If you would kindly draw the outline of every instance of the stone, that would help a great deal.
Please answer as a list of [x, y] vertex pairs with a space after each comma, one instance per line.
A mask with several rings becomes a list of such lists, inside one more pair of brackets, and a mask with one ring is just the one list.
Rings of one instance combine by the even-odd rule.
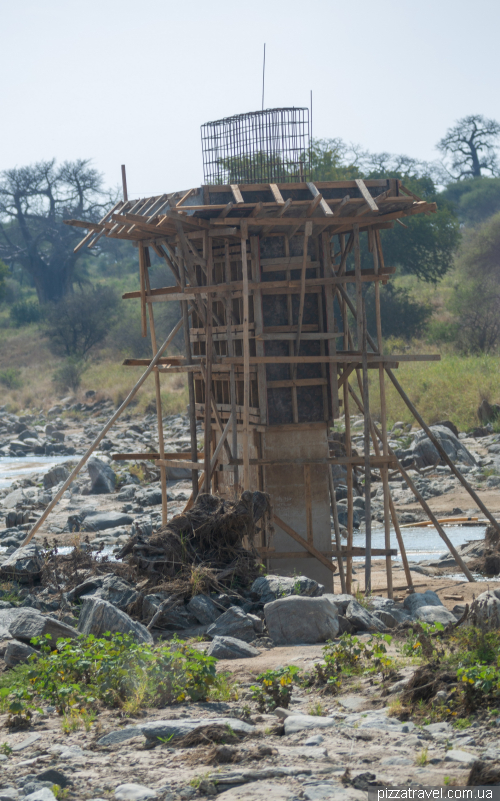
[[24, 801], [56, 801], [56, 797], [50, 789], [46, 787], [41, 789], [28, 795], [24, 796]]
[[[430, 429], [450, 459], [454, 462], [461, 463], [472, 466], [476, 465], [476, 460], [472, 453], [470, 453], [464, 445], [446, 425], [432, 425]], [[434, 445], [423, 430], [416, 432], [410, 448], [419, 467], [435, 465], [443, 460]]]
[[212, 599], [205, 595], [200, 594], [191, 598], [187, 605], [188, 610], [197, 620], [201, 625], [209, 625], [213, 623], [221, 616], [221, 612]]
[[269, 635], [276, 645], [324, 642], [337, 636], [339, 629], [337, 608], [325, 597], [307, 597], [291, 596], [270, 602], [264, 606], [264, 616]]
[[411, 593], [404, 599], [403, 606], [411, 615], [415, 615], [418, 608], [424, 606], [442, 606], [442, 602], [434, 591], [428, 590], [424, 593]]
[[[187, 630], [196, 627], [198, 624], [197, 618], [190, 614], [182, 602], [178, 602], [164, 609], [155, 624], [159, 628], [178, 630]], [[160, 606], [161, 599], [155, 605], [155, 596], [150, 595], [145, 598], [150, 608], [154, 608], [153, 615]]]
[[310, 737], [304, 741], [303, 745], [306, 746], [318, 746], [322, 744], [324, 740], [323, 736], [321, 735], [318, 735]]
[[452, 725], [445, 721], [432, 724], [427, 724], [422, 727], [424, 731], [428, 732], [430, 734], [434, 734], [448, 732], [452, 732]]
[[70, 474], [67, 468], [63, 465], [56, 465], [47, 472], [43, 477], [43, 483], [45, 489], [50, 489], [60, 483], [66, 481]]
[[335, 726], [335, 721], [333, 717], [328, 717], [305, 715], [292, 715], [284, 719], [285, 735], [289, 735], [298, 732], [309, 729], [320, 728], [329, 728]]
[[337, 607], [339, 614], [346, 616], [345, 615], [348, 606], [351, 601], [355, 600], [354, 596], [347, 594], [337, 594], [329, 593], [322, 596], [329, 599]]
[[36, 545], [29, 545], [15, 549], [0, 566], [0, 576], [16, 580], [22, 583], [30, 583], [36, 580], [40, 577], [43, 564], [41, 556]]
[[8, 644], [3, 657], [6, 665], [11, 668], [18, 664], [26, 662], [30, 656], [37, 653], [35, 649], [28, 645], [17, 640], [13, 639]]
[[69, 779], [65, 774], [58, 770], [53, 768], [50, 768], [36, 775], [37, 780], [42, 781], [48, 781], [53, 784], [57, 784], [59, 787], [63, 789], [70, 785], [71, 783]]
[[345, 633], [349, 634], [353, 634], [356, 630], [351, 622], [344, 616], [339, 614], [338, 618], [339, 626], [339, 636]]
[[288, 577], [272, 575], [258, 577], [252, 585], [251, 592], [259, 596], [260, 602], [265, 605], [277, 599], [293, 595], [312, 597], [317, 597], [322, 595], [324, 590], [324, 586], [306, 576]]
[[12, 787], [8, 787], [0, 789], [0, 801], [16, 801], [19, 797], [19, 792], [16, 788]]
[[119, 632], [129, 634], [138, 642], [153, 644], [153, 638], [149, 631], [141, 623], [134, 621], [125, 613], [115, 607], [110, 603], [102, 599], [90, 597], [85, 600], [81, 608], [78, 625], [78, 631], [85, 635], [93, 634], [97, 636], [101, 636], [108, 631], [112, 633]]
[[246, 642], [250, 642], [255, 639], [256, 633], [253, 621], [251, 617], [243, 612], [239, 607], [231, 606], [228, 610], [218, 617], [216, 621], [208, 628], [207, 632], [208, 636], [213, 638], [217, 636], [230, 638], [235, 637]]
[[157, 792], [141, 784], [132, 783], [128, 783], [117, 786], [114, 794], [117, 801], [146, 801], [146, 799], [157, 798]]
[[49, 616], [43, 615], [36, 610], [29, 608], [20, 608], [9, 626], [9, 632], [12, 638], [29, 643], [33, 637], [44, 637], [49, 633], [51, 637], [50, 644], [53, 648], [59, 638], [74, 638], [78, 635], [75, 629]]
[[87, 463], [87, 467], [91, 482], [91, 494], [109, 494], [115, 491], [116, 475], [107, 463], [95, 457], [91, 457]]
[[453, 749], [446, 752], [444, 759], [446, 761], [456, 762], [468, 765], [472, 765], [478, 758], [477, 756], [461, 750]]
[[38, 733], [32, 733], [26, 738], [20, 742], [11, 747], [13, 752], [18, 752], [23, 750], [31, 746], [34, 742], [38, 741], [42, 736]]
[[375, 610], [372, 614], [376, 617], [383, 623], [386, 628], [392, 628], [398, 625], [398, 621], [390, 611], [381, 609]]
[[101, 581], [100, 586], [96, 587], [94, 591], [86, 592], [80, 596], [84, 598], [89, 596], [104, 599], [119, 609], [123, 610], [138, 599], [139, 593], [129, 582], [113, 574], [110, 574]]
[[190, 733], [198, 728], [210, 725], [230, 726], [238, 734], [251, 734], [255, 731], [255, 727], [236, 718], [218, 717], [220, 718], [205, 718], [161, 720], [150, 722], [108, 733], [99, 739], [98, 745], [105, 746], [124, 741], [142, 734], [149, 740], [156, 740], [160, 737], [176, 739]]
[[473, 602], [470, 611], [470, 619], [477, 625], [483, 628], [500, 628], [500, 590], [490, 590], [480, 594]]
[[87, 513], [83, 522], [83, 529], [86, 531], [100, 531], [120, 526], [124, 526], [132, 524], [134, 519], [131, 515], [121, 512], [109, 511], [111, 512], [100, 512], [96, 511]]
[[400, 756], [392, 756], [381, 759], [381, 764], [388, 766], [394, 765], [405, 766], [410, 766], [414, 764], [413, 760], [409, 759], [408, 757]]
[[456, 623], [457, 621], [456, 617], [448, 609], [443, 606], [422, 606], [417, 609], [416, 614], [418, 619], [426, 623], [440, 623], [445, 626], [451, 623]]
[[233, 637], [215, 636], [212, 642], [207, 649], [207, 655], [212, 656], [218, 659], [226, 659], [249, 658], [257, 656], [261, 653], [258, 649], [239, 639]]
[[355, 600], [350, 602], [347, 608], [346, 615], [347, 618], [358, 631], [385, 631], [386, 627], [383, 622], [376, 617]]
[[290, 785], [279, 784], [274, 782], [264, 781], [256, 781], [247, 783], [242, 786], [234, 787], [217, 795], [217, 801], [271, 801], [288, 801], [296, 796], [295, 789]]

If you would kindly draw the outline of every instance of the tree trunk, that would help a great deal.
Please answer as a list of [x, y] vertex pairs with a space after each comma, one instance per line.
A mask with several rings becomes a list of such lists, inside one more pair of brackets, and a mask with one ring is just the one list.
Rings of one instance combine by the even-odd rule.
[[33, 279], [38, 298], [39, 304], [44, 305], [48, 303], [56, 303], [71, 291], [72, 287], [72, 283], [73, 265], [58, 265], [56, 266], [48, 265], [42, 262], [36, 265], [29, 271]]

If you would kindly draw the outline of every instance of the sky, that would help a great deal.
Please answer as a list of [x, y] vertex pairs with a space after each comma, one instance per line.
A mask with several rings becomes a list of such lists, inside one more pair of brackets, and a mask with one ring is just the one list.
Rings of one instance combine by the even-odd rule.
[[265, 107], [306, 106], [313, 91], [313, 136], [321, 138], [340, 137], [374, 152], [404, 153], [421, 160], [437, 160], [436, 143], [457, 118], [476, 113], [500, 120], [499, 65], [500, 3], [496, 0], [315, 0], [253, 0], [249, 2], [222, 0], [89, 0], [79, 4], [64, 0], [0, 0], [0, 39], [3, 73], [0, 91], [0, 171], [54, 158], [60, 161], [89, 158], [110, 187], [120, 185], [120, 164], [126, 164], [129, 198], [182, 190], [203, 183], [200, 126], [205, 122], [261, 108], [263, 46], [266, 42]]

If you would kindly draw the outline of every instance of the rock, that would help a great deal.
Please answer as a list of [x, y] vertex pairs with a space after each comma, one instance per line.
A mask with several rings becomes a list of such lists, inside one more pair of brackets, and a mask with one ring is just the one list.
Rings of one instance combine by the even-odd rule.
[[231, 606], [226, 612], [219, 616], [215, 622], [208, 627], [207, 635], [213, 638], [217, 636], [224, 637], [235, 637], [246, 642], [250, 642], [255, 639], [256, 633], [253, 619], [242, 611], [239, 607]]
[[389, 757], [381, 759], [381, 764], [389, 766], [393, 765], [408, 766], [415, 764], [413, 763], [415, 762], [407, 757], [401, 756], [393, 756]]
[[208, 596], [200, 594], [191, 598], [187, 605], [188, 610], [197, 620], [200, 624], [205, 625], [214, 623], [221, 615], [221, 612], [213, 601]]
[[353, 624], [344, 615], [338, 615], [339, 629], [339, 636], [345, 633], [349, 634], [353, 634], [356, 630]]
[[36, 776], [36, 779], [40, 781], [49, 781], [63, 789], [70, 785], [71, 783], [67, 776], [59, 770], [53, 768], [49, 768]]
[[[453, 462], [463, 463], [472, 466], [476, 465], [476, 459], [467, 449], [447, 425], [432, 425], [430, 429], [446, 453]], [[421, 430], [416, 432], [411, 448], [419, 467], [435, 465], [442, 461], [441, 456], [425, 432]]]
[[16, 580], [22, 583], [30, 583], [39, 578], [43, 564], [40, 554], [36, 545], [31, 544], [24, 547], [17, 548], [12, 554], [10, 554], [0, 567], [0, 576]]
[[17, 640], [11, 640], [8, 644], [3, 658], [8, 667], [13, 667], [18, 664], [26, 662], [30, 656], [37, 653], [35, 649], [28, 645]]
[[93, 634], [97, 636], [101, 636], [108, 631], [112, 633], [119, 632], [129, 634], [138, 642], [153, 644], [153, 638], [149, 631], [140, 623], [132, 620], [126, 613], [115, 608], [112, 604], [105, 600], [91, 597], [85, 600], [80, 612], [78, 630], [82, 634], [86, 635]]
[[73, 628], [49, 616], [43, 615], [36, 610], [27, 607], [15, 610], [16, 614], [9, 626], [9, 632], [12, 637], [23, 642], [29, 643], [33, 637], [45, 637], [48, 633], [51, 637], [50, 644], [53, 648], [59, 638], [75, 638], [78, 634]]
[[385, 631], [386, 627], [383, 622], [376, 617], [363, 607], [357, 601], [353, 600], [349, 604], [345, 615], [357, 631]]
[[265, 620], [269, 635], [276, 645], [303, 643], [311, 643], [324, 642], [337, 636], [339, 629], [337, 608], [326, 598], [322, 597], [313, 598], [307, 597], [290, 596], [264, 605]]
[[440, 623], [445, 626], [451, 623], [455, 623], [458, 621], [451, 612], [443, 606], [422, 606], [417, 609], [416, 614], [418, 619], [426, 623]]
[[477, 756], [458, 749], [453, 749], [446, 752], [444, 759], [444, 761], [448, 761], [462, 763], [462, 764], [471, 765], [477, 760]]
[[[19, 792], [16, 788], [12, 787], [6, 787], [0, 790], [0, 801], [16, 801], [19, 797]], [[8, 759], [3, 755], [2, 755], [6, 761]]]
[[236, 786], [217, 795], [217, 801], [271, 801], [288, 801], [296, 796], [295, 788], [290, 785], [279, 784], [275, 782], [263, 781], [255, 781], [247, 783], [242, 786]]
[[452, 732], [452, 725], [445, 721], [432, 724], [427, 724], [422, 727], [424, 731], [428, 732], [430, 734], [434, 734], [448, 732]]
[[324, 739], [322, 735], [316, 735], [311, 737], [310, 737], [304, 741], [303, 745], [306, 746], [319, 746], [323, 743]]
[[398, 623], [397, 619], [387, 610], [380, 609], [375, 611], [371, 614], [379, 619], [386, 628], [394, 628]]
[[291, 578], [282, 576], [270, 575], [257, 578], [252, 585], [251, 592], [259, 596], [260, 602], [265, 605], [277, 599], [293, 595], [301, 596], [314, 597], [321, 596], [324, 590], [324, 586], [313, 580], [305, 576], [300, 576]]
[[83, 529], [86, 531], [100, 531], [120, 526], [130, 525], [134, 521], [133, 517], [125, 513], [112, 511], [108, 512], [100, 512], [96, 511], [87, 513], [83, 522]]
[[326, 717], [306, 715], [291, 715], [285, 719], [284, 723], [285, 731], [285, 735], [289, 735], [304, 730], [318, 728], [329, 728], [335, 726], [335, 720], [331, 717]]
[[416, 613], [418, 608], [425, 606], [442, 606], [442, 603], [437, 594], [430, 590], [428, 590], [424, 593], [413, 593], [405, 597], [403, 604], [404, 607], [413, 617]]
[[116, 476], [112, 469], [105, 462], [95, 457], [88, 459], [87, 466], [88, 471], [91, 481], [91, 494], [109, 494], [115, 491]]
[[257, 656], [261, 653], [258, 649], [241, 640], [234, 637], [220, 636], [215, 636], [212, 642], [207, 649], [207, 655], [212, 656], [218, 659], [226, 659], [249, 658]]
[[63, 465], [56, 465], [47, 472], [43, 477], [43, 483], [45, 489], [49, 489], [53, 487], [62, 482], [66, 481], [70, 474], [67, 468]]
[[[138, 727], [130, 727], [134, 729], [140, 728], [142, 734], [149, 740], [156, 740], [160, 737], [174, 739], [188, 734], [201, 727], [211, 725], [230, 726], [233, 731], [238, 734], [251, 734], [255, 731], [255, 727], [236, 718], [219, 717], [221, 718], [206, 718], [184, 719], [160, 720], [142, 724]], [[107, 734], [98, 741], [98, 745], [107, 745], [111, 735]], [[138, 736], [135, 734], [130, 734], [131, 737]]]
[[104, 599], [119, 609], [123, 610], [138, 599], [139, 593], [131, 584], [118, 576], [110, 574], [100, 581], [100, 585], [93, 590], [84, 593], [79, 597], [91, 597]]
[[132, 783], [128, 783], [117, 786], [114, 794], [117, 801], [146, 801], [146, 799], [157, 798], [157, 792], [143, 785]]
[[473, 623], [483, 628], [500, 628], [500, 590], [490, 590], [480, 594], [471, 604], [470, 617]]
[[354, 596], [347, 594], [335, 594], [329, 593], [322, 596], [329, 599], [337, 607], [339, 614], [345, 615], [348, 606], [351, 601], [354, 600]]
[[24, 801], [56, 801], [56, 797], [50, 789], [45, 787], [41, 789], [29, 794], [29, 795], [24, 796]]
[[20, 742], [12, 746], [12, 751], [15, 753], [19, 752], [31, 746], [36, 741], [40, 740], [41, 736], [39, 733], [32, 733], [26, 738]]

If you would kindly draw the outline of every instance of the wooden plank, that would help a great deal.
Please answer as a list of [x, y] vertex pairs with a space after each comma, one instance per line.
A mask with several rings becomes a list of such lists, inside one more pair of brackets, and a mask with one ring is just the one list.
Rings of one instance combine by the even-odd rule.
[[192, 188], [185, 193], [176, 205], [175, 208], [177, 209], [182, 206], [187, 199], [193, 194], [197, 192], [197, 188]]
[[[365, 466], [365, 456], [351, 456], [314, 458], [280, 459], [273, 458], [263, 459], [250, 459], [250, 464], [257, 466], [272, 466], [295, 465], [316, 464], [327, 465], [331, 464]], [[396, 459], [392, 453], [387, 456], [370, 455], [370, 467], [379, 467], [385, 465], [396, 466]], [[238, 464], [242, 464], [242, 460], [238, 460]], [[295, 425], [291, 430], [297, 429]]]
[[[261, 338], [265, 336], [263, 332], [262, 296], [259, 290], [255, 290], [253, 294], [253, 307], [255, 324], [255, 347], [257, 356], [264, 356], [264, 346]], [[257, 369], [258, 383], [258, 393], [261, 422], [266, 425], [268, 420], [267, 411], [267, 382], [266, 367], [263, 365], [258, 365]], [[259, 272], [259, 251], [260, 247], [258, 237], [253, 236], [251, 239], [251, 265], [253, 282], [257, 283], [260, 277]]]
[[295, 347], [296, 355], [298, 356], [300, 350], [300, 346], [305, 296], [306, 274], [308, 255], [307, 251], [309, 238], [312, 233], [312, 222], [306, 222], [305, 226], [303, 244], [303, 261], [301, 274], [300, 293], [299, 308], [297, 328], [296, 343]]
[[273, 519], [275, 524], [302, 546], [307, 551], [319, 561], [333, 573], [336, 570], [331, 561], [326, 557], [311, 543], [300, 535], [292, 528], [288, 524], [283, 521], [274, 513]]
[[[258, 547], [256, 549], [260, 556], [266, 556], [274, 559], [285, 558], [289, 559], [316, 558], [313, 554], [304, 551], [298, 552], [287, 552], [277, 551], [271, 548], [262, 548]], [[326, 557], [343, 558], [356, 556], [361, 557], [366, 555], [365, 548], [353, 546], [351, 549], [344, 548], [321, 552]], [[398, 552], [397, 549], [391, 549], [388, 554], [386, 549], [372, 549], [373, 556], [397, 556]]]
[[371, 211], [376, 212], [380, 211], [374, 199], [368, 190], [363, 180], [361, 179], [355, 179], [356, 186], [360, 191], [364, 199], [369, 207]]
[[168, 467], [176, 468], [189, 469], [193, 471], [198, 471], [200, 467], [200, 462], [192, 462], [188, 460], [181, 460], [171, 459], [165, 460], [159, 459], [156, 461], [156, 465], [163, 468]]
[[274, 198], [275, 202], [279, 204], [284, 206], [285, 202], [277, 185], [272, 183], [269, 186]]
[[234, 185], [230, 185], [230, 188], [234, 198], [235, 202], [237, 205], [245, 203], [239, 187], [238, 185], [232, 184]]
[[145, 263], [145, 248], [141, 243], [139, 246], [139, 261], [140, 283], [141, 309], [141, 332], [143, 338], [147, 336], [146, 302]]
[[[210, 293], [207, 294], [206, 318], [206, 330], [207, 334], [205, 347], [206, 351], [205, 399], [204, 422], [204, 443], [205, 463], [204, 467], [205, 477], [204, 492], [210, 494], [211, 492], [211, 479], [212, 477], [210, 468], [211, 458], [211, 444], [212, 436], [211, 432], [212, 418], [212, 368], [213, 352], [212, 327], [213, 323], [212, 304], [212, 298]], [[213, 265], [212, 242], [207, 242], [206, 247], [208, 247], [207, 272], [207, 284], [210, 286], [213, 280]]]
[[[327, 363], [331, 362], [344, 363], [355, 362], [361, 364], [362, 359], [361, 353], [353, 352], [346, 353], [342, 351], [337, 353], [332, 356], [328, 355], [320, 356], [298, 356], [254, 357], [250, 357], [249, 364], [262, 364]], [[369, 363], [374, 364], [398, 362], [431, 361], [440, 361], [441, 357], [439, 354], [430, 355], [416, 354], [412, 355], [408, 354], [402, 354], [387, 356], [382, 356], [377, 353], [368, 353], [367, 358]], [[243, 363], [243, 357], [233, 357], [215, 356], [217, 362], [228, 364], [239, 364]]]
[[244, 330], [243, 343], [244, 387], [243, 438], [243, 490], [250, 490], [249, 447], [249, 432], [248, 428], [250, 399], [250, 361], [249, 338], [249, 297], [248, 278], [247, 247], [246, 242], [248, 234], [248, 228], [246, 222], [241, 225], [242, 238], [241, 243], [242, 271], [243, 285], [243, 326]]
[[[236, 386], [235, 366], [231, 364], [230, 371], [230, 390], [232, 429], [232, 455], [236, 459], [238, 452], [237, 421], [237, 409]], [[237, 325], [232, 324], [233, 317], [231, 297], [228, 294], [224, 299], [225, 303], [226, 317], [226, 328], [227, 350], [229, 356], [234, 356], [234, 350], [233, 333], [240, 332], [243, 337], [243, 328]], [[224, 268], [225, 280], [228, 285], [231, 281], [231, 268], [229, 247], [229, 243], [225, 241], [224, 250]], [[236, 501], [239, 495], [239, 473], [238, 464], [233, 465], [233, 495]]]
[[[234, 204], [231, 200], [222, 210], [219, 215], [219, 218], [223, 219], [229, 214], [231, 210], [234, 206]], [[205, 207], [200, 207], [203, 208]]]
[[[119, 454], [115, 453], [111, 455], [111, 459], [117, 461], [123, 461], [144, 460], [155, 461], [160, 458], [160, 453], [125, 453]], [[164, 454], [164, 458], [166, 458], [168, 454]]]
[[[265, 341], [284, 341], [289, 340], [296, 341], [296, 334], [293, 332], [284, 332], [282, 333], [270, 333], [256, 334], [255, 338], [256, 342], [260, 340]], [[323, 332], [306, 333], [302, 332], [301, 336], [301, 340], [306, 341], [329, 340], [338, 338], [342, 336], [342, 332], [333, 333]]]
[[325, 378], [312, 378], [308, 379], [288, 379], [272, 381], [267, 381], [267, 388], [272, 389], [292, 387], [313, 386], [324, 386], [328, 385], [328, 380]]
[[313, 197], [316, 198], [319, 196], [320, 198], [319, 204], [325, 216], [332, 217], [333, 213], [327, 203], [323, 198], [316, 186], [312, 182], [308, 182], [307, 185]]
[[310, 464], [304, 464], [304, 475], [305, 497], [306, 521], [307, 540], [309, 544], [313, 544], [313, 532], [312, 501], [311, 478], [311, 468]]

